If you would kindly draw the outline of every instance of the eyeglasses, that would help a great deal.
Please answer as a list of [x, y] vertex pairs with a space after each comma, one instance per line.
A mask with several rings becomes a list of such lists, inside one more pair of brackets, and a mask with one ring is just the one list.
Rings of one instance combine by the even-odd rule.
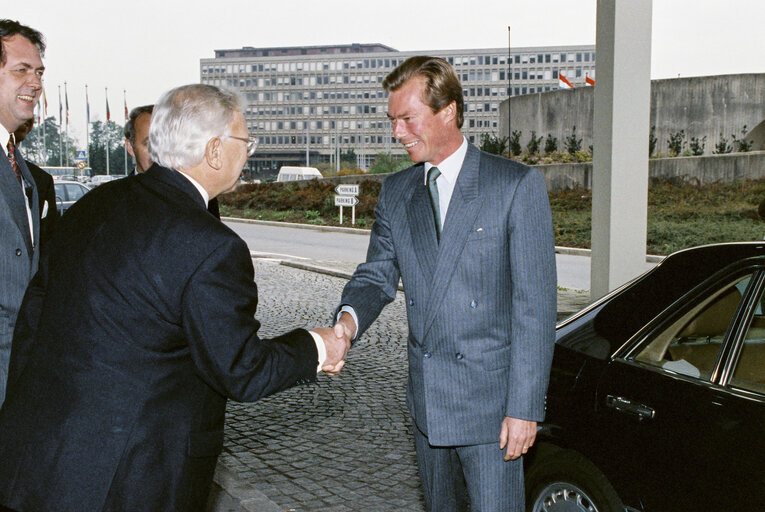
[[253, 155], [257, 147], [257, 138], [252, 136], [246, 138], [228, 135], [221, 138], [230, 138], [239, 140], [245, 142], [246, 144], [247, 153], [248, 157]]

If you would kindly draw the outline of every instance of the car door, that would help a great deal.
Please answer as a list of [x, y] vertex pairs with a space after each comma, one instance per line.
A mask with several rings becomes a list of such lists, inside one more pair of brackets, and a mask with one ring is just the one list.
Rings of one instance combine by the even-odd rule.
[[760, 501], [764, 490], [762, 470], [765, 453], [763, 440], [765, 377], [765, 367], [758, 359], [765, 348], [765, 317], [754, 312], [762, 309], [763, 272], [760, 267], [748, 267], [719, 275], [687, 294], [642, 331], [611, 360], [598, 385], [596, 416], [604, 433], [605, 459], [617, 481], [615, 486], [633, 489], [647, 511], [698, 511], [753, 510]]

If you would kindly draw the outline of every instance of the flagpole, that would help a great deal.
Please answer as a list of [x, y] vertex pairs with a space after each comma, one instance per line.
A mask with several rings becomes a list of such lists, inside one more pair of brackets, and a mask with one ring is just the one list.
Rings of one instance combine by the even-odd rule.
[[62, 141], [61, 133], [62, 121], [62, 105], [60, 91], [60, 85], [58, 85], [59, 109], [59, 123], [58, 127], [59, 149], [59, 167], [63, 167], [63, 162]]
[[[126, 144], [123, 140], [124, 165], [124, 174], [127, 175], [128, 173], [127, 168], [128, 170]], [[124, 88], [123, 91], [124, 106], [125, 114], [125, 124], [128, 120], [128, 112], [126, 100], [126, 91]]]
[[510, 36], [511, 28], [512, 27], [508, 26], [508, 133], [508, 139], [511, 135], [511, 111], [512, 81], [512, 64], [511, 45], [511, 41]]
[[66, 162], [68, 168], [69, 166], [68, 143], [68, 134], [69, 112], [68, 100], [67, 81], [64, 82], [65, 88], [65, 95], [66, 113], [65, 136], [65, 144]]
[[45, 118], [47, 114], [47, 100], [44, 89], [42, 94], [43, 102], [43, 107], [42, 111], [43, 119], [42, 127], [44, 159], [45, 165], [48, 165], [48, 157], [47, 146], [46, 131], [45, 124], [46, 126]]
[[105, 126], [106, 142], [106, 174], [108, 175], [110, 174], [109, 157], [109, 141], [109, 122], [110, 114], [109, 116], [108, 97], [108, 91], [105, 86], [106, 112], [106, 122]]
[[90, 162], [89, 157], [90, 153], [89, 146], [89, 129], [90, 119], [88, 91], [88, 87], [85, 83], [86, 101], [86, 155], [87, 167], [90, 167]]

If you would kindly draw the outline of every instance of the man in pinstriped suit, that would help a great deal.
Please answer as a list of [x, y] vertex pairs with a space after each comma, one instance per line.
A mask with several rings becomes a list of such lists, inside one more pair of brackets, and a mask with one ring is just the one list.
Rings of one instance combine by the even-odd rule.
[[27, 286], [37, 269], [39, 257], [40, 218], [39, 201], [34, 179], [11, 136], [22, 124], [34, 116], [34, 109], [42, 91], [42, 77], [44, 70], [41, 57], [45, 47], [42, 34], [13, 20], [0, 19], [0, 145], [2, 149], [0, 153], [0, 405], [4, 402], [12, 336], [17, 315]]
[[553, 349], [556, 312], [556, 277], [551, 216], [544, 180], [538, 171], [508, 159], [482, 153], [460, 134], [463, 118], [462, 88], [452, 67], [444, 59], [414, 56], [397, 67], [382, 83], [389, 95], [388, 112], [394, 135], [404, 146], [415, 165], [385, 179], [379, 197], [366, 262], [360, 265], [343, 291], [338, 318], [348, 336], [355, 339], [369, 327], [384, 306], [394, 299], [400, 277], [405, 290], [409, 329], [408, 343], [409, 371], [407, 400], [414, 423], [415, 445], [427, 510], [441, 512], [455, 511], [464, 506], [457, 486], [464, 476], [472, 512], [520, 511], [524, 509], [522, 456], [535, 441], [537, 422], [544, 418], [544, 401]]

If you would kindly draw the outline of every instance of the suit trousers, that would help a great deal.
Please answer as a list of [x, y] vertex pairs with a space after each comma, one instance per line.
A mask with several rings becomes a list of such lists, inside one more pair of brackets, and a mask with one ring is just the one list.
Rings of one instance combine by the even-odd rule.
[[430, 445], [427, 437], [414, 425], [414, 436], [418, 465], [425, 501], [426, 511], [431, 512], [462, 512], [468, 510], [467, 497], [469, 497], [470, 512], [524, 512], [523, 458], [504, 462], [505, 450], [499, 450], [499, 438], [496, 443], [450, 447], [438, 447]]

